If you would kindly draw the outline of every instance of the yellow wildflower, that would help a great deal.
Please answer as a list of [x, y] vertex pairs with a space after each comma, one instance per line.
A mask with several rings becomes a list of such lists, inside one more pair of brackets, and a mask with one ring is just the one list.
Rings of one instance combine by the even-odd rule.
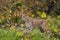
[[36, 16], [32, 14], [31, 17], [35, 17]]
[[15, 18], [16, 14], [16, 13], [14, 13], [13, 15]]
[[8, 17], [6, 18], [9, 20], [12, 18]]
[[46, 13], [44, 12], [42, 12], [41, 18], [46, 18]]
[[5, 17], [3, 16], [1, 16], [2, 21]]

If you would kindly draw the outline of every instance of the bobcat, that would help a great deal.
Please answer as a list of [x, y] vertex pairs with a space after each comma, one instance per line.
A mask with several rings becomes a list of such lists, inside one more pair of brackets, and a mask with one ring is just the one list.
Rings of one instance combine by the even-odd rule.
[[47, 20], [41, 19], [32, 18], [26, 15], [27, 14], [22, 14], [22, 18], [25, 22], [27, 27], [27, 29], [31, 30], [30, 31], [37, 27], [41, 27], [39, 28], [42, 29], [43, 33], [44, 32], [49, 30], [47, 26]]
[[40, 18], [36, 19], [38, 18], [32, 18], [27, 15], [23, 13], [23, 11], [24, 10], [20, 11], [23, 21], [24, 20], [28, 30], [32, 31], [33, 29], [37, 27], [41, 29], [39, 30], [43, 29], [42, 30], [41, 32], [45, 32], [49, 31], [48, 26], [47, 28], [48, 23], [47, 20], [43, 19], [38, 19]]

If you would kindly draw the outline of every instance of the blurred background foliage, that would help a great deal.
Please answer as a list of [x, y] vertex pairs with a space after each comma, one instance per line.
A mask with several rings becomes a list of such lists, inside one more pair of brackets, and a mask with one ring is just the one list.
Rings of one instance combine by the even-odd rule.
[[[0, 39], [3, 40], [41, 40], [39, 39], [44, 40], [60, 40], [60, 0], [0, 0], [0, 30], [1, 28], [0, 33]], [[25, 24], [23, 23], [26, 23], [22, 20], [21, 16], [21, 12], [19, 11], [24, 10], [24, 13], [33, 18], [38, 18], [39, 17], [41, 19], [47, 19], [48, 23], [48, 26], [51, 31], [52, 31], [52, 35], [51, 33], [52, 37], [46, 38], [48, 37], [46, 32], [46, 34], [44, 33], [39, 32], [39, 29], [35, 28], [37, 29], [35, 29], [30, 33], [26, 34], [26, 29], [25, 31], [26, 27]], [[3, 30], [2, 31], [2, 29], [3, 29]], [[11, 38], [10, 39], [10, 37], [11, 37]]]

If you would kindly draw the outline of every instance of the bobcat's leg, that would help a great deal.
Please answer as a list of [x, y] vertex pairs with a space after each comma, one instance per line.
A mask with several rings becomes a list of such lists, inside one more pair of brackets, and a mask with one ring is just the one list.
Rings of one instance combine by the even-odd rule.
[[28, 33], [29, 31], [30, 33], [33, 28], [32, 23], [30, 22], [28, 23], [26, 23]]
[[42, 28], [44, 32], [48, 31], [47, 23], [45, 21], [41, 24], [41, 28]]
[[47, 26], [47, 23], [45, 22], [43, 22], [41, 26], [45, 33], [46, 32], [48, 35], [48, 39], [50, 37], [52, 33], [51, 32]]
[[43, 22], [41, 26], [42, 26], [42, 28], [45, 32], [50, 33], [51, 32], [47, 26], [48, 25], [46, 21], [44, 22]]

